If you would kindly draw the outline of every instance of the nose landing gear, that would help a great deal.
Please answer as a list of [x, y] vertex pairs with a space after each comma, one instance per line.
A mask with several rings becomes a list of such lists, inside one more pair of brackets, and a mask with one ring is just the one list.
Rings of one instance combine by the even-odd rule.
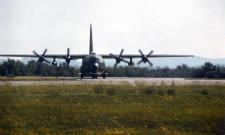
[[98, 76], [96, 75], [91, 75], [92, 79], [97, 79]]

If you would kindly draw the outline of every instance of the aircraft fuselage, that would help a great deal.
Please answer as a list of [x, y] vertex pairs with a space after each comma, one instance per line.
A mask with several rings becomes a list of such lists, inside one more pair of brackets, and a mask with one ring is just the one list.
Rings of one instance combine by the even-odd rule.
[[85, 76], [91, 76], [93, 78], [97, 78], [99, 76], [103, 76], [101, 77], [105, 78], [107, 73], [106, 74], [106, 69], [104, 59], [102, 58], [103, 57], [94, 53], [92, 53], [85, 57], [82, 61], [82, 65], [80, 69], [80, 75], [82, 79]]

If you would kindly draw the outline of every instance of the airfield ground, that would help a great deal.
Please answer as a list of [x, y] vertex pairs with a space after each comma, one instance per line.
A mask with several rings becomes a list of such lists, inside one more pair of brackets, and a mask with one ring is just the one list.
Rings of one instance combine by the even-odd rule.
[[89, 78], [83, 79], [72, 77], [57, 77], [59, 78], [53, 77], [20, 77], [12, 78], [0, 77], [0, 85], [3, 85], [8, 84], [17, 86], [18, 85], [63, 85], [82, 84], [124, 84], [124, 83], [132, 85], [142, 84], [147, 85], [174, 85], [172, 84], [179, 85], [225, 85], [225, 80], [218, 79], [218, 80], [209, 79], [205, 79], [177, 78], [137, 78], [117, 77], [111, 77], [104, 79], [100, 78], [96, 79], [91, 79]]
[[[163, 79], [165, 83], [161, 83], [162, 79], [157, 79], [157, 85], [147, 85], [150, 84], [155, 84], [156, 79], [140, 78], [140, 82], [152, 81], [146, 84], [136, 83], [136, 81], [130, 82], [133, 78], [120, 84], [116, 83], [122, 78], [114, 78], [115, 83], [111, 83], [112, 78], [93, 80], [89, 79], [81, 80], [70, 80], [68, 77], [61, 80], [55, 80], [50, 78], [46, 78], [47, 82], [33, 78], [33, 81], [17, 78], [17, 81], [2, 80], [0, 87], [0, 134], [4, 135], [11, 134], [31, 135], [46, 134], [51, 135], [55, 134], [60, 135], [66, 134], [109, 135], [134, 135], [139, 134], [148, 135], [203, 135], [225, 135], [225, 86], [222, 80], [218, 80], [220, 84], [206, 85], [175, 85], [181, 81], [189, 81], [182, 79]], [[172, 83], [172, 85], [165, 85]], [[94, 84], [89, 82], [95, 82]]]

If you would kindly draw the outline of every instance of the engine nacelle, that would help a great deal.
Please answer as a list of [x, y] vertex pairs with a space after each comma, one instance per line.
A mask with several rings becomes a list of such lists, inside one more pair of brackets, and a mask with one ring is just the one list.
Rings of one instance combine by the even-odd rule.
[[129, 63], [128, 61], [128, 66], [134, 66], [135, 64], [132, 59], [131, 57]]

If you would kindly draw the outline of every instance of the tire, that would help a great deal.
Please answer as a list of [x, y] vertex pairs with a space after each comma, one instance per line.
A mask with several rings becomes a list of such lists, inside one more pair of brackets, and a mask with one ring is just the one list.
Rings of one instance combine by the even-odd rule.
[[92, 77], [91, 75], [92, 79], [97, 79], [97, 75], [92, 75]]
[[80, 78], [83, 79], [84, 77], [83, 73], [82, 75], [81, 73]]

